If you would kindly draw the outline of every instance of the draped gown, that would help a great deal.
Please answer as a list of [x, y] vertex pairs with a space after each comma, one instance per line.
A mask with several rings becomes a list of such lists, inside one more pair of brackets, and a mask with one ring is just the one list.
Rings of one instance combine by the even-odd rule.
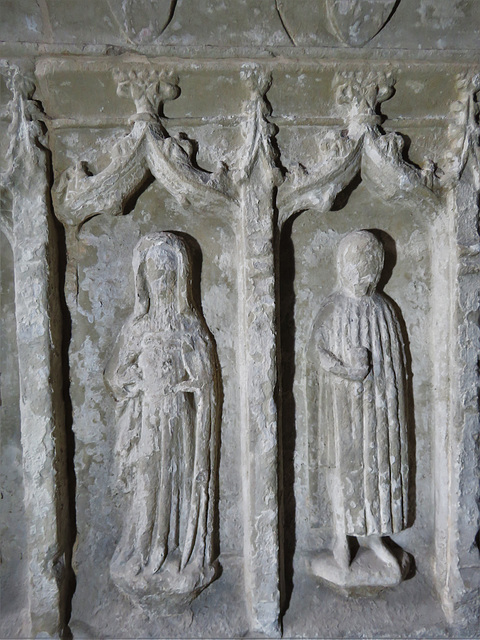
[[148, 315], [127, 321], [120, 334], [115, 352], [106, 373], [106, 378], [118, 401], [116, 453], [118, 475], [128, 499], [121, 536], [112, 560], [112, 572], [127, 579], [141, 573], [152, 575], [160, 571], [165, 562], [174, 560], [179, 571], [192, 564], [207, 571], [214, 565], [213, 531], [216, 434], [215, 426], [216, 420], [215, 356], [212, 342], [202, 323], [193, 317], [181, 319], [173, 330], [156, 330]]
[[[391, 535], [407, 527], [409, 470], [408, 457], [408, 425], [405, 353], [400, 326], [392, 303], [379, 292], [357, 298], [340, 293], [333, 294], [326, 300], [315, 319], [308, 351], [307, 392], [314, 399], [316, 416], [309, 424], [309, 461], [311, 477], [315, 478], [321, 465], [334, 470], [338, 488], [335, 509], [343, 511], [345, 533], [352, 536]], [[321, 351], [326, 350], [348, 366], [355, 366], [355, 355], [362, 347], [370, 352], [370, 371], [362, 382], [344, 378], [324, 369], [320, 362]]]

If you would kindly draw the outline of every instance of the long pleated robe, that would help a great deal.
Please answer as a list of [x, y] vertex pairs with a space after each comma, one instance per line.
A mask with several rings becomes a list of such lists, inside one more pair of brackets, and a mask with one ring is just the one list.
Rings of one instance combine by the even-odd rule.
[[[386, 297], [379, 293], [356, 298], [337, 292], [328, 298], [315, 319], [308, 350], [307, 393], [314, 402], [318, 419], [309, 421], [309, 461], [311, 478], [319, 471], [318, 466], [325, 466], [335, 470], [338, 503], [333, 508], [343, 510], [345, 520], [345, 534], [354, 536], [389, 535], [406, 528], [408, 516], [408, 424], [405, 352], [400, 327], [393, 305]], [[370, 351], [371, 369], [363, 382], [343, 378], [323, 368], [319, 361], [322, 348], [349, 366], [354, 366], [359, 347]]]
[[[147, 316], [139, 320], [131, 319], [124, 325], [108, 370], [108, 383], [119, 400], [116, 448], [118, 475], [129, 498], [121, 536], [113, 558], [115, 566], [121, 566], [136, 556], [140, 566], [154, 573], [158, 571], [171, 553], [178, 550], [181, 570], [189, 563], [195, 563], [200, 567], [211, 567], [215, 559], [213, 545], [217, 403], [215, 377], [215, 354], [210, 338], [199, 321], [184, 319], [182, 330], [172, 333], [153, 331]], [[135, 375], [134, 369], [141, 371], [140, 393], [125, 394]], [[177, 391], [176, 386], [185, 379], [186, 391]], [[193, 380], [192, 392], [188, 392], [188, 380]]]

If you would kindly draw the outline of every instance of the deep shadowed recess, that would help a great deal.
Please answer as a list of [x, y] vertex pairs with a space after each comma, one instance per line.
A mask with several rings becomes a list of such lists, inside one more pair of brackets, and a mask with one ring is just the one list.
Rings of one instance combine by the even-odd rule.
[[282, 391], [280, 442], [282, 473], [280, 490], [282, 498], [282, 518], [281, 525], [283, 536], [283, 551], [282, 556], [283, 572], [282, 615], [288, 608], [293, 589], [294, 557], [296, 546], [296, 504], [294, 487], [295, 479], [294, 459], [296, 443], [296, 409], [293, 388], [295, 372], [295, 293], [294, 289], [295, 271], [295, 255], [292, 234], [293, 223], [301, 212], [293, 216], [284, 224], [280, 239], [279, 254], [280, 258], [279, 271], [280, 347], [281, 369], [281, 393]]
[[69, 625], [72, 608], [72, 601], [76, 586], [76, 579], [72, 564], [73, 550], [77, 534], [76, 511], [76, 480], [74, 459], [75, 455], [75, 439], [73, 429], [73, 413], [70, 392], [70, 378], [69, 351], [72, 335], [72, 322], [65, 296], [65, 283], [67, 264], [67, 251], [65, 229], [53, 213], [53, 206], [50, 200], [50, 210], [54, 228], [53, 233], [56, 237], [57, 253], [56, 257], [57, 277], [54, 296], [58, 305], [61, 321], [57, 329], [61, 334], [57, 340], [57, 347], [60, 358], [61, 392], [61, 407], [63, 411], [63, 424], [65, 441], [64, 462], [66, 469], [67, 495], [67, 537], [65, 553], [64, 581], [64, 589], [60, 599], [60, 617], [61, 631], [60, 636], [67, 639], [72, 637]]

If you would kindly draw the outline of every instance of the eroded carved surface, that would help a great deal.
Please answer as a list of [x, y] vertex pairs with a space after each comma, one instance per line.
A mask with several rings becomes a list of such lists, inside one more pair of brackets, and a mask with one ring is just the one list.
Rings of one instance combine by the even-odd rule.
[[212, 338], [192, 298], [192, 267], [186, 244], [178, 235], [164, 232], [145, 235], [135, 247], [133, 257], [136, 296], [133, 313], [124, 324], [105, 372], [105, 381], [118, 404], [116, 450], [118, 480], [126, 494], [121, 536], [110, 564], [112, 578], [120, 589], [144, 605], [159, 606], [159, 614], [171, 613], [189, 602], [214, 579], [217, 572], [215, 516], [217, 451], [219, 410], [217, 358]]
[[18, 619], [18, 628], [30, 636], [44, 631], [53, 635], [59, 633], [65, 623], [65, 603], [69, 564], [68, 508], [65, 445], [59, 352], [61, 324], [56, 293], [56, 254], [52, 237], [49, 189], [49, 170], [44, 123], [46, 117], [39, 102], [32, 98], [36, 88], [32, 74], [16, 65], [2, 65], [0, 69], [12, 96], [7, 108], [10, 116], [6, 171], [0, 174], [0, 226], [12, 248], [14, 277], [16, 334], [20, 388], [19, 401], [21, 429], [22, 468], [26, 530], [24, 552], [28, 562], [28, 577], [17, 588], [29, 605]]
[[[353, 587], [396, 584], [401, 580], [408, 565], [407, 558], [398, 560], [385, 543], [385, 538], [404, 529], [408, 522], [408, 493], [409, 477], [406, 369], [403, 339], [393, 303], [375, 290], [383, 270], [384, 254], [381, 243], [370, 232], [358, 231], [346, 235], [339, 244], [337, 262], [339, 289], [324, 302], [314, 321], [307, 357], [307, 400], [309, 407], [309, 462], [313, 483], [319, 466], [327, 467], [329, 489], [334, 519], [335, 538], [332, 557], [324, 553], [314, 560], [312, 567], [315, 574], [331, 582], [346, 587]], [[363, 547], [353, 559], [347, 536], [355, 537]]]
[[188, 205], [192, 200], [205, 206], [228, 206], [236, 198], [236, 190], [222, 162], [214, 173], [198, 168], [195, 158], [194, 144], [186, 135], [170, 136], [164, 125], [163, 108], [164, 101], [177, 99], [179, 92], [174, 74], [145, 68], [126, 72], [116, 70], [114, 74], [118, 95], [131, 96], [135, 104], [136, 112], [131, 119], [133, 126], [129, 133], [118, 140], [111, 152], [111, 162], [103, 171], [93, 176], [85, 162], [78, 162], [59, 176], [54, 189], [54, 200], [59, 210], [59, 215], [64, 223], [74, 226], [79, 225], [97, 213], [121, 214], [127, 201], [139, 192], [149, 175], [153, 175], [168, 191], [184, 205]]
[[[317, 31], [321, 32], [317, 25], [325, 25], [330, 33], [342, 43], [352, 47], [360, 47], [366, 44], [382, 29], [393, 14], [399, 4], [399, 0], [326, 0], [322, 2], [318, 0], [303, 3], [304, 7], [298, 13], [298, 4], [293, 0], [276, 0], [276, 5], [285, 28], [293, 44], [304, 44]], [[310, 23], [304, 18], [306, 14], [310, 19]]]
[[326, 0], [328, 17], [331, 31], [342, 41], [351, 46], [362, 46], [374, 37], [383, 27], [398, 5], [398, 0]]
[[[316, 237], [328, 236], [328, 241], [314, 247], [320, 251], [332, 247], [338, 234], [363, 225], [373, 228], [379, 226], [390, 231], [395, 243], [400, 237], [399, 252], [404, 251], [403, 266], [394, 272], [407, 281], [393, 289], [393, 295], [406, 310], [418, 304], [408, 321], [412, 323], [426, 323], [430, 307], [429, 288], [436, 275], [430, 278], [429, 261], [442, 233], [449, 237], [442, 227], [450, 210], [444, 193], [440, 189], [428, 146], [440, 137], [439, 132], [425, 134], [425, 122], [415, 120], [410, 130], [404, 125], [413, 138], [412, 149], [419, 139], [424, 146], [415, 159], [424, 169], [407, 161], [408, 139], [390, 130], [399, 126], [403, 132], [403, 124], [386, 122], [379, 109], [382, 102], [393, 97], [394, 74], [382, 63], [379, 70], [371, 70], [367, 64], [311, 64], [304, 75], [302, 64], [267, 59], [260, 64], [247, 61], [210, 61], [204, 67], [203, 62], [177, 60], [170, 65], [177, 72], [168, 74], [162, 59], [162, 71], [155, 71], [155, 64], [133, 63], [130, 58], [128, 63], [119, 62], [120, 72], [115, 72], [118, 94], [132, 99], [137, 114], [130, 118], [127, 109], [115, 122], [126, 128], [132, 123], [131, 132], [122, 138], [117, 129], [111, 132], [109, 139], [118, 141], [112, 149], [102, 149], [99, 142], [99, 166], [104, 167], [110, 158], [110, 165], [92, 176], [79, 165], [67, 171], [57, 193], [58, 216], [69, 226], [69, 265], [76, 278], [77, 289], [70, 283], [69, 288], [73, 308], [77, 307], [74, 317], [80, 326], [76, 331], [76, 350], [71, 351], [75, 357], [84, 358], [82, 331], [87, 331], [90, 351], [80, 365], [75, 360], [75, 366], [83, 373], [82, 384], [88, 388], [89, 361], [96, 358], [101, 362], [100, 371], [105, 360], [100, 342], [108, 338], [108, 322], [105, 318], [112, 310], [122, 285], [113, 293], [97, 274], [102, 291], [89, 299], [85, 292], [92, 285], [89, 279], [97, 263], [94, 254], [102, 245], [129, 256], [136, 238], [155, 228], [175, 228], [187, 232], [195, 225], [194, 235], [200, 239], [196, 231], [205, 224], [203, 242], [208, 236], [207, 220], [227, 221], [232, 231], [233, 279], [237, 278], [238, 306], [230, 315], [226, 312], [223, 321], [228, 320], [223, 327], [214, 326], [226, 336], [226, 341], [236, 349], [236, 359], [228, 370], [231, 385], [239, 388], [238, 395], [231, 403], [225, 422], [232, 431], [236, 430], [241, 447], [235, 469], [242, 478], [244, 492], [234, 509], [224, 505], [224, 515], [234, 513], [238, 520], [233, 525], [244, 534], [243, 545], [235, 546], [235, 553], [239, 553], [239, 582], [245, 594], [250, 628], [272, 635], [279, 633], [281, 556], [282, 525], [279, 521], [278, 505], [281, 500], [277, 473], [281, 452], [278, 446], [278, 418], [281, 414], [280, 406], [282, 370], [279, 361], [277, 315], [279, 277], [283, 274], [278, 265], [293, 270], [291, 253], [283, 251], [280, 237], [285, 228], [291, 228], [292, 217], [308, 209], [315, 211], [316, 222], [308, 231]], [[183, 553], [166, 551], [155, 549], [157, 561], [142, 563], [139, 573], [129, 572], [130, 550], [136, 545], [129, 545], [129, 526], [137, 527], [135, 520], [122, 513], [121, 532], [126, 535], [109, 543], [108, 560], [117, 545], [111, 568], [113, 579], [135, 600], [142, 600], [146, 609], [145, 599], [154, 585], [160, 586], [156, 598], [164, 612], [174, 609], [173, 602], [186, 603], [190, 595], [171, 594], [173, 586], [187, 579], [189, 563], [185, 565], [182, 576], [169, 570], [172, 561], [181, 564]], [[344, 585], [368, 587], [397, 583], [405, 566], [396, 565], [381, 539], [390, 534], [396, 535], [404, 526], [403, 512], [400, 518], [394, 517], [392, 503], [399, 504], [396, 497], [390, 500], [390, 517], [395, 524], [368, 535], [358, 529], [351, 536], [368, 539], [352, 564], [353, 570], [344, 573]], [[88, 506], [79, 508], [84, 525], [89, 529], [88, 517], [99, 506], [96, 497], [106, 483], [104, 479], [108, 475], [109, 461], [101, 456], [109, 447], [99, 442], [105, 435], [106, 424], [114, 424], [98, 410], [99, 427], [104, 430], [97, 436], [90, 427], [89, 418], [85, 417], [78, 433], [78, 474], [86, 484], [79, 491], [84, 497], [88, 492]], [[421, 562], [422, 582], [406, 583], [399, 588], [409, 590], [413, 602], [425, 584], [429, 588], [436, 583], [429, 573], [434, 556], [433, 543], [437, 524], [430, 523], [432, 517], [431, 487], [425, 477], [429, 477], [430, 463], [426, 462], [422, 468], [420, 520], [414, 531], [406, 531], [401, 540], [402, 546], [414, 552]], [[435, 429], [443, 421], [437, 417], [434, 427], [429, 427], [429, 412], [440, 394], [431, 388], [428, 340], [419, 348], [420, 329], [416, 327], [414, 334], [416, 342], [415, 357], [420, 353], [423, 360], [417, 380], [422, 394], [419, 401], [419, 457], [429, 460], [431, 435], [427, 429]], [[189, 95], [192, 85], [203, 88], [203, 81], [222, 77], [223, 86], [231, 86], [233, 108], [220, 117], [213, 107], [205, 116], [202, 111], [208, 100], [198, 90]], [[275, 94], [276, 83], [281, 83], [285, 77], [294, 78], [293, 84], [318, 85], [318, 104], [302, 104], [303, 94], [292, 103], [291, 112], [278, 116], [287, 95], [280, 90]], [[146, 397], [157, 392], [143, 387], [134, 398], [120, 400], [119, 405], [130, 407], [127, 413], [132, 414], [136, 402], [139, 424], [143, 424], [143, 416], [155, 416], [146, 422], [152, 423], [161, 414], [153, 400]], [[150, 367], [147, 345], [126, 323], [118, 341], [131, 346], [135, 343], [135, 358], [140, 368], [145, 371]], [[108, 524], [86, 543], [79, 536], [79, 546], [84, 545], [78, 557], [84, 564], [95, 547], [99, 563], [103, 560], [100, 545], [91, 542], [102, 539], [102, 533], [109, 535]], [[377, 321], [377, 313], [388, 315], [381, 293], [369, 295], [368, 304], [380, 300], [375, 310], [365, 316], [369, 320], [358, 321], [363, 332]], [[193, 606], [214, 610], [218, 622], [215, 595], [223, 584], [222, 580], [208, 589]], [[87, 569], [82, 570], [83, 585], [77, 588], [78, 617], [84, 617], [94, 599], [85, 598]], [[182, 76], [182, 99], [172, 105], [177, 109], [175, 118], [168, 120], [163, 112], [163, 99], [174, 99], [178, 94], [176, 73]], [[404, 64], [398, 74], [400, 91], [404, 92], [409, 81], [410, 99], [413, 93], [422, 91], [422, 82], [412, 80]], [[299, 540], [295, 551], [300, 559], [296, 568], [295, 588], [303, 588], [308, 578], [298, 568], [305, 559], [303, 541]], [[318, 621], [333, 601], [321, 600], [327, 591], [313, 585], [312, 590], [317, 596], [308, 595], [324, 610], [316, 616]], [[101, 450], [95, 480], [99, 486], [90, 486], [88, 459]], [[161, 402], [164, 409], [174, 405], [182, 412], [190, 409], [184, 398], [178, 402], [166, 393]], [[386, 606], [387, 613], [394, 611], [391, 620], [398, 620], [404, 600], [400, 597], [397, 609], [392, 595]], [[108, 243], [106, 238], [118, 232], [120, 226], [124, 239], [132, 230], [131, 243]], [[297, 447], [294, 472], [299, 476], [305, 463], [304, 449]], [[219, 272], [225, 269], [224, 253], [212, 251], [210, 258]], [[303, 422], [294, 416], [291, 422], [285, 421], [284, 427], [299, 434], [299, 445]], [[88, 220], [97, 213], [118, 214], [126, 212], [133, 214], [125, 218]], [[115, 269], [107, 252], [100, 252], [103, 267], [108, 275]], [[405, 265], [408, 259], [420, 265], [423, 274], [416, 279]], [[65, 136], [68, 159], [78, 155], [72, 136]], [[303, 333], [290, 326], [286, 332], [286, 341], [297, 342]], [[430, 235], [424, 230], [430, 227], [434, 209], [438, 205], [440, 221]], [[145, 500], [137, 500], [138, 513], [148, 511], [150, 491]], [[92, 627], [109, 624], [108, 615], [100, 614], [92, 623]], [[300, 288], [297, 292], [297, 303], [310, 307], [305, 301], [309, 294]], [[377, 217], [372, 206], [376, 198], [387, 206]], [[120, 609], [123, 598], [113, 589], [112, 604]], [[197, 142], [181, 132], [184, 126], [194, 129]], [[155, 528], [157, 520], [151, 510], [143, 518]], [[349, 516], [353, 520], [361, 501], [356, 496]], [[99, 374], [101, 391], [95, 401], [100, 405], [106, 392]], [[110, 116], [102, 116], [103, 127], [114, 110], [105, 99], [105, 106]], [[95, 132], [82, 133], [96, 149]], [[220, 480], [228, 487], [231, 480], [228, 467]], [[446, 536], [442, 534], [435, 560], [441, 556]], [[448, 304], [439, 304], [443, 318], [449, 318]], [[475, 260], [475, 248], [470, 241], [465, 251]], [[346, 557], [349, 549], [339, 543], [337, 553]], [[77, 415], [88, 404], [77, 398]], [[151, 626], [144, 624], [149, 634], [159, 632], [151, 620]], [[348, 211], [343, 210], [350, 194], [354, 203]], [[364, 209], [372, 210], [368, 224], [364, 223]], [[296, 265], [302, 267], [308, 256], [299, 255]], [[103, 66], [103, 78], [111, 73], [112, 65]], [[469, 145], [475, 148], [475, 133], [472, 129]], [[460, 138], [466, 127], [462, 121], [457, 132]], [[212, 93], [212, 102], [222, 99], [224, 95]], [[215, 246], [207, 241], [201, 246], [208, 251]], [[435, 124], [443, 134], [446, 127], [445, 122]], [[173, 380], [180, 369], [175, 366], [170, 370]], [[408, 468], [403, 475], [398, 475], [407, 486]], [[153, 475], [148, 481], [153, 487], [159, 478]], [[186, 588], [184, 581], [182, 588], [195, 590], [193, 579]], [[446, 265], [451, 264], [452, 254], [447, 252]], [[348, 311], [352, 316], [361, 315], [358, 309]], [[285, 163], [289, 168], [285, 169], [280, 161], [280, 149]], [[307, 637], [314, 627], [313, 622], [304, 633]], [[131, 450], [125, 446], [127, 466]], [[306, 510], [297, 514], [298, 521], [305, 517]], [[141, 387], [149, 376], [143, 374], [143, 381], [136, 381]], [[136, 485], [129, 493], [141, 495]], [[83, 389], [79, 383], [76, 390], [80, 398]], [[348, 604], [349, 612], [357, 605], [356, 601]], [[201, 166], [217, 167], [212, 173]], [[267, 90], [273, 105], [273, 111], [266, 97]], [[312, 273], [307, 288], [316, 280]], [[170, 511], [169, 526], [175, 511], [172, 507]], [[89, 157], [93, 159], [95, 152], [88, 148]], [[298, 628], [298, 616], [293, 626], [295, 633]], [[62, 170], [69, 162], [58, 162]], [[440, 607], [437, 603], [434, 615], [439, 615]], [[227, 156], [230, 167], [221, 163]], [[248, 88], [248, 100], [241, 105]], [[224, 572], [224, 578], [231, 579], [231, 573]], [[376, 478], [386, 469], [379, 467]], [[343, 381], [352, 385], [361, 383], [357, 381]], [[169, 548], [177, 542], [168, 539]], [[410, 237], [412, 246], [405, 250]], [[314, 620], [314, 614], [309, 614], [308, 620]], [[137, 455], [139, 449], [136, 444], [133, 448]], [[183, 99], [191, 99], [189, 107]], [[359, 619], [366, 619], [367, 615], [362, 613]], [[395, 315], [388, 322], [394, 325]], [[122, 258], [116, 256], [116, 266]], [[129, 364], [125, 371], [133, 372]], [[58, 130], [59, 139], [65, 134]], [[298, 138], [305, 140], [305, 144], [298, 142]], [[119, 415], [117, 426], [123, 421]], [[322, 540], [322, 548], [329, 548]], [[377, 605], [375, 600], [369, 612]], [[91, 125], [83, 122], [84, 129]], [[358, 205], [356, 199], [361, 191]], [[97, 342], [97, 333], [102, 336]], [[232, 336], [235, 332], [238, 342]]]
[[127, 37], [130, 42], [147, 43], [154, 42], [158, 40], [172, 19], [173, 17], [177, 0], [139, 0], [125, 0], [120, 3], [113, 0], [108, 0], [108, 4], [120, 27]]

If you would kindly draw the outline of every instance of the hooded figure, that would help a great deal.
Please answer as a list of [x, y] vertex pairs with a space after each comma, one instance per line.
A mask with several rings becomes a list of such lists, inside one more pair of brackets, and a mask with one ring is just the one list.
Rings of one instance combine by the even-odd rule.
[[[314, 482], [320, 465], [327, 468], [327, 484], [331, 498], [334, 521], [334, 560], [343, 569], [348, 568], [352, 560], [347, 535], [356, 537], [360, 545], [371, 549], [384, 564], [395, 565], [395, 560], [383, 538], [407, 528], [409, 471], [405, 350], [400, 326], [393, 306], [387, 298], [376, 290], [383, 269], [384, 259], [383, 247], [373, 234], [366, 231], [355, 231], [345, 236], [339, 244], [337, 262], [339, 290], [326, 299], [314, 321], [307, 354], [307, 396], [309, 428], [309, 465]], [[318, 574], [322, 572], [321, 563], [317, 563]]]
[[111, 562], [111, 575], [117, 586], [131, 595], [147, 595], [161, 590], [184, 594], [187, 601], [214, 579], [216, 571], [214, 543], [214, 516], [218, 410], [218, 368], [214, 343], [202, 317], [192, 298], [191, 260], [183, 238], [171, 233], [149, 233], [139, 241], [133, 252], [133, 265], [135, 280], [135, 308], [122, 328], [105, 371], [105, 382], [117, 402], [117, 422], [116, 455], [118, 477], [126, 495], [127, 506], [120, 538]]

